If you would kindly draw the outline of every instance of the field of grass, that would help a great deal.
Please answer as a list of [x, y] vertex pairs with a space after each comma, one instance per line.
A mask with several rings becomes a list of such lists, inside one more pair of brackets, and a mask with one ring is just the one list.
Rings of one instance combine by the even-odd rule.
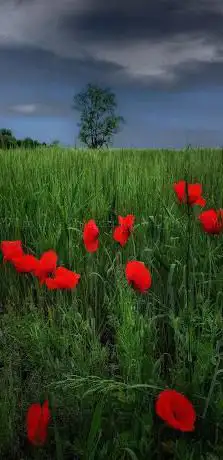
[[[0, 152], [0, 240], [21, 240], [26, 251], [39, 257], [44, 250], [53, 249], [58, 253], [59, 263], [81, 275], [80, 282], [73, 291], [49, 291], [29, 274], [18, 274], [9, 263], [0, 265], [0, 458], [6, 460], [63, 460], [153, 460], [169, 459], [192, 460], [221, 460], [223, 456], [223, 237], [204, 234], [197, 219], [201, 208], [194, 206], [188, 216], [184, 206], [178, 204], [172, 184], [182, 179], [203, 184], [203, 197], [208, 201], [205, 209], [223, 207], [223, 152], [219, 150], [157, 151], [121, 151], [91, 152], [56, 148], [48, 150]], [[175, 389], [188, 397], [196, 409], [197, 419], [194, 432], [185, 434], [170, 428], [154, 413], [154, 402], [159, 392], [167, 387]], [[46, 444], [42, 447], [35, 447], [27, 441], [25, 419], [28, 405], [42, 401], [49, 399], [52, 416]], [[152, 285], [146, 294], [137, 293], [125, 280], [125, 262], [134, 259], [144, 262], [152, 273]], [[117, 215], [125, 216], [132, 213], [136, 218], [134, 231], [125, 247], [121, 248], [112, 238], [112, 231], [117, 222]], [[100, 230], [100, 247], [96, 253], [91, 254], [86, 251], [82, 239], [83, 223], [94, 218]]]

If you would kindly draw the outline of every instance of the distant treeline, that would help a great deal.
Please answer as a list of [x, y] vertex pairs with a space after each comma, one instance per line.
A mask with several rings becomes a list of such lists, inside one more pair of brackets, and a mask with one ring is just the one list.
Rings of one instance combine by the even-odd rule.
[[4, 149], [6, 150], [14, 148], [26, 148], [33, 149], [41, 146], [46, 147], [47, 147], [60, 144], [58, 143], [60, 142], [55, 140], [52, 144], [48, 144], [44, 142], [42, 143], [29, 137], [27, 137], [23, 139], [16, 139], [11, 130], [9, 129], [0, 129], [0, 149]]

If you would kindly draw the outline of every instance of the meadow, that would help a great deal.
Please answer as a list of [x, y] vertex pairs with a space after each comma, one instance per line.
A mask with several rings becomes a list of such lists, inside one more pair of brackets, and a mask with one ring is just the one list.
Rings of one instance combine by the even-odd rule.
[[[113, 150], [97, 152], [57, 148], [48, 149], [1, 151], [0, 156], [0, 240], [21, 240], [26, 251], [39, 257], [45, 251], [52, 248], [58, 253], [59, 264], [82, 275], [76, 289], [50, 291], [30, 274], [18, 274], [11, 265], [0, 260], [0, 457], [5, 460], [63, 460], [155, 460], [169, 459], [192, 460], [219, 460], [223, 458], [223, 242], [222, 235], [209, 235], [202, 230], [197, 218], [202, 209], [195, 205], [189, 212], [186, 206], [179, 204], [173, 190], [173, 183], [183, 179], [191, 183], [200, 182], [203, 187], [203, 195], [207, 201], [206, 209], [223, 207], [223, 150], [193, 149], [179, 151]], [[154, 403], [157, 395], [166, 388], [174, 389], [187, 396], [195, 408], [197, 416], [194, 432], [183, 433], [168, 426], [155, 414]], [[38, 402], [42, 404], [47, 398], [50, 404], [52, 419], [49, 425], [47, 441], [42, 447], [33, 446], [27, 439], [25, 420], [28, 405]], [[143, 261], [152, 274], [152, 286], [143, 294], [135, 291], [125, 280], [125, 266], [128, 260]], [[135, 214], [134, 230], [123, 248], [111, 237], [118, 220], [118, 215], [124, 216]], [[88, 253], [82, 243], [83, 223], [94, 218], [100, 231], [100, 247], [95, 253]]]

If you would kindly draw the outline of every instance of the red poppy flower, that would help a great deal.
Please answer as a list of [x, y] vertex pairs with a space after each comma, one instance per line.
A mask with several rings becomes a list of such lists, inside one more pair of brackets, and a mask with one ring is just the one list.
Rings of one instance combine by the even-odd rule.
[[12, 259], [12, 263], [15, 268], [17, 272], [22, 273], [29, 273], [34, 272], [39, 262], [37, 258], [32, 255], [23, 255], [23, 256], [15, 258]]
[[194, 430], [194, 426], [196, 418], [196, 414], [193, 406], [191, 402], [183, 395], [175, 390], [166, 389], [160, 393], [156, 401], [155, 407], [157, 415], [161, 418], [170, 426], [183, 432], [189, 432]]
[[[188, 204], [192, 206], [196, 204], [196, 205], [205, 206], [206, 202], [206, 200], [201, 196], [202, 194], [202, 185], [198, 183], [194, 183], [196, 184], [188, 184]], [[174, 183], [173, 187], [176, 194], [180, 203], [187, 203], [187, 202], [186, 181], [179, 181], [178, 183]]]
[[92, 219], [85, 224], [83, 234], [83, 238], [85, 247], [88, 252], [94, 252], [98, 249], [99, 245], [98, 237], [99, 235], [99, 230], [94, 220]]
[[35, 276], [39, 278], [40, 284], [43, 284], [45, 279], [50, 275], [48, 274], [55, 274], [58, 257], [55, 251], [54, 250], [50, 250], [43, 253], [39, 261], [36, 269], [34, 273]]
[[20, 240], [15, 240], [17, 241], [2, 241], [1, 244], [1, 249], [3, 256], [3, 262], [10, 261], [10, 262], [15, 258], [23, 256], [24, 254], [22, 247], [22, 244]]
[[210, 209], [201, 213], [198, 218], [200, 221], [205, 232], [213, 234], [218, 234], [223, 231], [223, 209], [219, 209], [219, 210]]
[[124, 246], [127, 242], [130, 235], [133, 230], [134, 221], [135, 219], [134, 215], [127, 215], [126, 217], [118, 216], [119, 224], [120, 225], [115, 228], [113, 235], [114, 240], [120, 243], [121, 246]]
[[56, 270], [54, 278], [47, 278], [45, 281], [46, 286], [51, 290], [56, 289], [72, 289], [78, 284], [80, 277], [80, 275], [67, 269], [64, 267], [58, 267]]
[[135, 261], [131, 261], [127, 263], [125, 272], [128, 283], [133, 285], [133, 287], [141, 292], [145, 292], [148, 288], [149, 289], [152, 283], [152, 279], [151, 275], [149, 271], [146, 267], [143, 262]]
[[28, 408], [27, 415], [26, 419], [27, 433], [28, 438], [31, 443], [37, 446], [42, 446], [46, 442], [48, 425], [51, 417], [49, 408], [48, 401], [45, 401], [42, 407], [39, 403], [34, 403]]

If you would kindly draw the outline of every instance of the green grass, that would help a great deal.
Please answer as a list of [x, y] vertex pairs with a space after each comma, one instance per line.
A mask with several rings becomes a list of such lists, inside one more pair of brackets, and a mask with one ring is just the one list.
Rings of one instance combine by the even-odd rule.
[[[54, 148], [48, 150], [0, 152], [0, 241], [21, 239], [27, 252], [40, 256], [43, 251], [53, 248], [58, 252], [60, 264], [81, 274], [81, 280], [73, 292], [50, 292], [44, 287], [40, 288], [31, 275], [18, 275], [9, 264], [0, 265], [0, 299], [3, 309], [0, 319], [0, 458], [15, 460], [49, 459], [114, 460], [145, 460], [149, 459], [212, 460], [223, 459], [223, 292], [223, 240], [203, 233], [196, 218], [201, 208], [193, 208], [189, 226], [185, 209], [177, 204], [173, 189], [173, 182], [183, 179], [202, 183], [207, 204], [206, 208], [223, 207], [223, 154], [221, 150], [156, 151], [121, 151], [91, 152]], [[174, 388], [188, 396], [195, 406], [198, 417], [195, 433], [185, 435], [168, 428], [154, 415], [154, 399], [164, 387]], [[25, 417], [28, 406], [34, 402], [43, 402], [48, 397], [53, 416], [46, 446], [37, 449], [26, 442]], [[124, 272], [126, 262], [132, 259], [143, 261], [151, 270], [153, 283], [147, 295], [137, 294], [126, 282]], [[135, 231], [123, 250], [112, 240], [112, 228], [117, 224], [117, 214], [125, 216], [131, 212], [136, 216]], [[94, 254], [88, 254], [82, 243], [83, 222], [93, 217], [100, 228], [100, 250]]]

